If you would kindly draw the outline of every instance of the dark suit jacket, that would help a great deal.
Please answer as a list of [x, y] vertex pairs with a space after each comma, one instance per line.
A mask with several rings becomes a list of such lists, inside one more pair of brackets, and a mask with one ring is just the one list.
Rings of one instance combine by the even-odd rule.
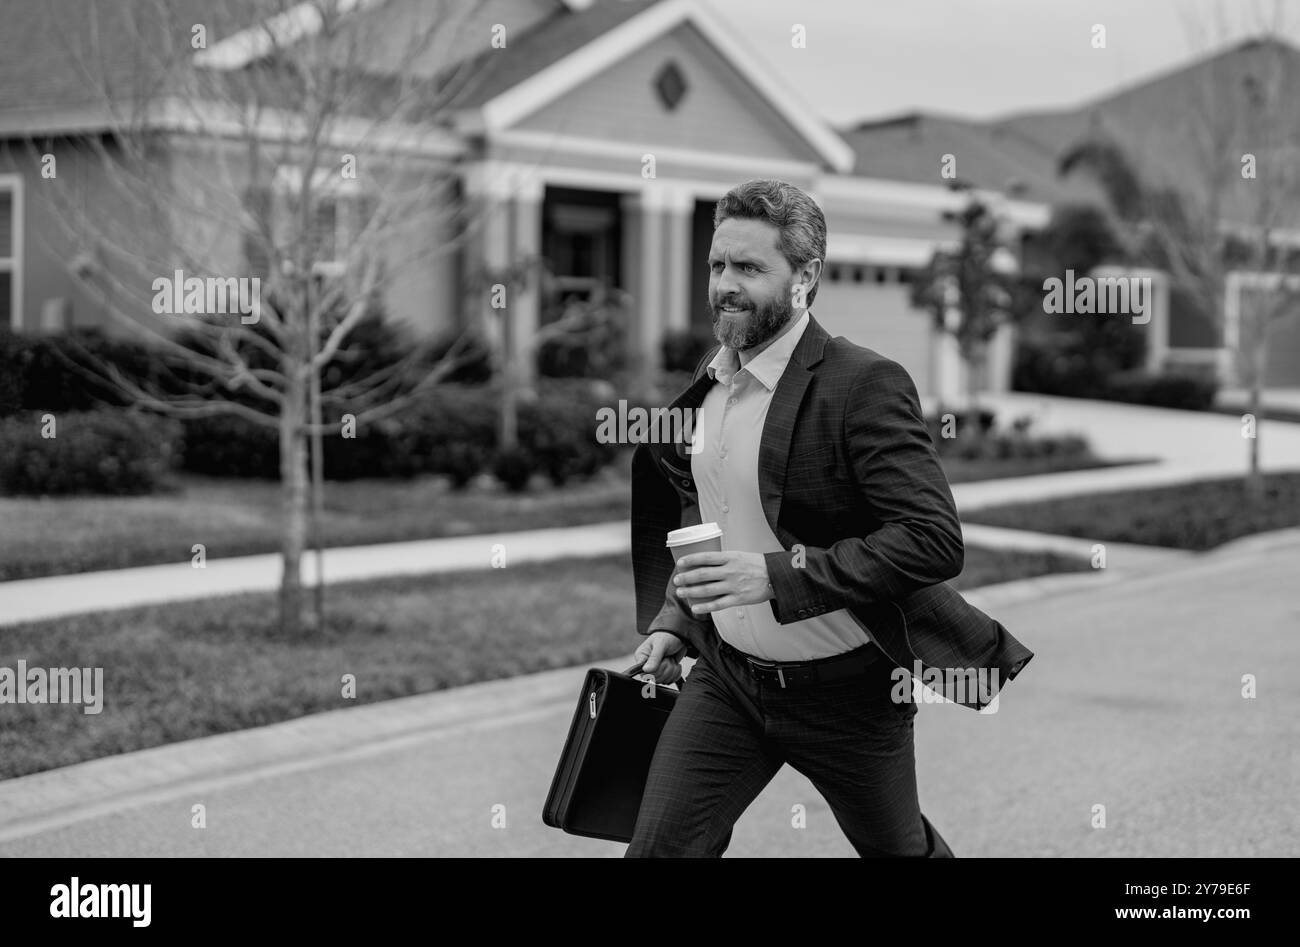
[[[1000, 624], [967, 602], [945, 582], [962, 572], [964, 557], [962, 533], [953, 498], [924, 421], [914, 383], [900, 364], [840, 337], [832, 339], [812, 316], [771, 398], [758, 454], [760, 499], [769, 525], [787, 551], [765, 554], [775, 598], [767, 603], [781, 625], [847, 607], [861, 620], [893, 663], [914, 673], [917, 660], [923, 669], [997, 669], [999, 687], [1016, 676], [1033, 655]], [[632, 549], [639, 635], [665, 629], [688, 641], [688, 656], [698, 656], [702, 636], [716, 634], [711, 618], [692, 615], [670, 586], [674, 562], [664, 545], [668, 531], [701, 521], [687, 440], [674, 443], [641, 443], [634, 452], [632, 467]], [[668, 407], [697, 410], [714, 383], [705, 369], [717, 351], [715, 346], [696, 367], [693, 384]], [[973, 687], [962, 704], [976, 709], [989, 702]]]

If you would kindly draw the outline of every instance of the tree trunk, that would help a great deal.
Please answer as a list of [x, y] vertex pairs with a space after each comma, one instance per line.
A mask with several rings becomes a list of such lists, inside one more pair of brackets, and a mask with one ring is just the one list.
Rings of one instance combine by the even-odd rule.
[[980, 435], [984, 432], [979, 426], [980, 386], [983, 379], [986, 349], [978, 344], [972, 347], [966, 360], [967, 378], [967, 404], [968, 412]]
[[1249, 468], [1246, 480], [1246, 493], [1248, 500], [1254, 503], [1262, 503], [1264, 496], [1264, 485], [1259, 456], [1259, 443], [1262, 432], [1262, 385], [1266, 362], [1266, 323], [1257, 315], [1253, 333], [1251, 357], [1252, 362], [1248, 406], [1248, 411], [1254, 418], [1255, 426], [1254, 437], [1249, 439]]
[[514, 448], [517, 444], [517, 402], [518, 398], [517, 367], [518, 354], [512, 315], [507, 308], [502, 315], [503, 368], [502, 373], [503, 386], [501, 396], [498, 432], [498, 446], [502, 451]]
[[280, 626], [282, 636], [292, 639], [300, 637], [305, 629], [301, 572], [301, 562], [306, 543], [307, 511], [307, 447], [304, 429], [305, 387], [297, 366], [293, 366], [287, 374], [289, 378], [280, 426], [280, 469], [282, 500], [281, 548], [283, 569], [280, 590]]

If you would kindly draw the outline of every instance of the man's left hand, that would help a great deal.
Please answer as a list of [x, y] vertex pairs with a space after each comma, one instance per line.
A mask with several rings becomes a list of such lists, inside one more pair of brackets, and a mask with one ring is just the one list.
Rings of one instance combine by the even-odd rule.
[[684, 556], [678, 561], [673, 581], [679, 598], [690, 606], [693, 614], [702, 615], [729, 607], [761, 603], [774, 597], [769, 580], [764, 554], [740, 551], [694, 553]]

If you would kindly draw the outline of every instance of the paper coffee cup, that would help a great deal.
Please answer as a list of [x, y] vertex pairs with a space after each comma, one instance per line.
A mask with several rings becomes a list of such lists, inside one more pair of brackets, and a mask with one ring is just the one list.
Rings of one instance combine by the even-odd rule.
[[684, 556], [693, 553], [711, 551], [718, 552], [722, 551], [722, 531], [717, 523], [711, 522], [674, 530], [668, 533], [666, 545], [676, 562]]

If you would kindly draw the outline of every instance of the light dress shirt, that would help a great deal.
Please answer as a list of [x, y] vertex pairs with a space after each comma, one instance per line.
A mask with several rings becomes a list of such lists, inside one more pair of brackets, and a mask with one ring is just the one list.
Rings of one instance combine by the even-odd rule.
[[[708, 390], [697, 415], [692, 446], [691, 469], [697, 489], [701, 522], [717, 522], [722, 530], [722, 549], [760, 553], [779, 552], [785, 548], [770, 528], [763, 511], [758, 486], [758, 455], [764, 424], [773, 393], [810, 319], [806, 309], [793, 327], [741, 368], [736, 350], [724, 345], [706, 369], [716, 383]], [[867, 628], [846, 608], [782, 625], [777, 621], [768, 601], [755, 605], [736, 606], [709, 613], [721, 638], [742, 652], [771, 661], [803, 661], [825, 658], [857, 648], [871, 641]]]

